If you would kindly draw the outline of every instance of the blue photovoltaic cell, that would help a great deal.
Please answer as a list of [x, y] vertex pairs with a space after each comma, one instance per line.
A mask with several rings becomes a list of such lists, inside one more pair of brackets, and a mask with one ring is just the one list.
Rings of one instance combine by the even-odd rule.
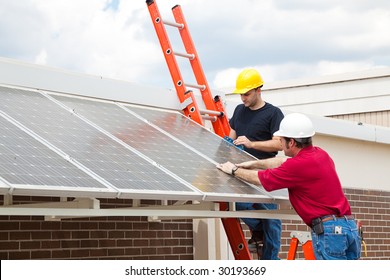
[[72, 164], [67, 161], [32, 137], [2, 117], [0, 117], [0, 125], [1, 129], [0, 142], [0, 176], [11, 184], [46, 186], [55, 187], [59, 189], [65, 187], [98, 189], [101, 191], [108, 190], [107, 188]]
[[151, 193], [151, 191], [165, 193], [191, 193], [197, 198], [200, 194], [147, 161], [99, 131], [46, 97], [36, 92], [1, 88], [0, 93], [0, 109], [27, 127], [59, 149], [73, 158], [123, 192], [138, 193]]
[[[95, 101], [78, 99], [60, 96], [53, 96], [58, 100], [74, 110], [78, 114], [82, 115], [124, 142], [158, 163], [177, 175], [203, 192], [208, 193], [247, 195], [255, 195], [264, 196], [264, 194], [260, 189], [248, 185], [239, 180], [216, 169], [215, 162], [211, 161], [195, 152], [184, 145], [180, 141], [176, 141], [162, 132], [147, 124], [141, 119], [133, 115], [127, 111], [112, 103], [99, 102]], [[196, 143], [200, 147], [202, 142], [206, 147], [202, 150], [209, 156], [209, 153], [215, 153], [212, 158], [219, 161], [230, 159], [232, 155], [238, 154], [242, 154], [242, 158], [251, 158], [251, 157], [237, 150], [228, 143], [202, 127], [198, 126], [194, 126], [195, 131], [183, 131], [183, 134], [191, 134], [198, 139], [191, 139], [190, 144]], [[158, 112], [162, 118], [155, 122], [157, 126], [166, 121], [171, 122], [171, 126], [187, 125], [188, 121], [179, 114]], [[155, 113], [151, 110], [137, 108], [136, 112], [141, 112], [146, 116]], [[217, 146], [207, 150], [210, 145], [207, 141], [211, 135], [213, 135], [211, 145], [218, 143]], [[126, 107], [131, 111], [134, 107]], [[163, 129], [168, 128], [165, 125]]]

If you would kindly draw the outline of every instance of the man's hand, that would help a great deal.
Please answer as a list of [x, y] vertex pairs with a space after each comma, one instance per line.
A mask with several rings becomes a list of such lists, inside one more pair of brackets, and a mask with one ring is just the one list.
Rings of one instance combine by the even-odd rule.
[[228, 162], [223, 163], [219, 164], [216, 165], [217, 168], [226, 173], [230, 175], [232, 174], [232, 170], [236, 168], [236, 165], [228, 161]]
[[237, 137], [233, 142], [233, 144], [239, 146], [239, 145], [243, 145], [247, 148], [252, 148], [253, 144], [246, 136], [241, 136]]
[[[216, 167], [226, 173], [234, 176], [249, 183], [257, 185], [261, 185], [258, 175], [258, 171], [256, 170], [242, 169], [238, 169], [239, 166], [232, 163], [228, 161], [228, 162], [217, 164]], [[232, 170], [235, 170], [235, 173], [233, 174]]]

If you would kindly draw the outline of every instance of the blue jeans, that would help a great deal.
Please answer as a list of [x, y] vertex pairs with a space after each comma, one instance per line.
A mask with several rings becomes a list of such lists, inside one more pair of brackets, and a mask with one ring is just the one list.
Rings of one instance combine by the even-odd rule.
[[360, 238], [355, 220], [348, 220], [344, 218], [336, 218], [323, 223], [324, 227], [324, 233], [319, 235], [312, 231], [312, 241], [315, 257], [319, 260], [355, 260], [360, 258], [361, 252], [361, 238]]
[[[243, 222], [248, 226], [250, 230], [255, 231], [263, 231], [264, 235], [263, 244], [262, 255], [261, 260], [279, 260], [278, 254], [280, 249], [281, 243], [281, 221], [276, 219], [264, 219], [246, 218], [242, 218]], [[245, 203], [237, 202], [236, 205], [236, 210], [272, 210], [277, 209], [277, 205], [269, 203]]]

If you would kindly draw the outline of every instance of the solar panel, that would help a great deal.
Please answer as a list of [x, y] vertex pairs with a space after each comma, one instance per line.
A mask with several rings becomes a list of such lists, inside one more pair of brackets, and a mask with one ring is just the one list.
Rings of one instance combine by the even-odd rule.
[[51, 100], [37, 92], [14, 89], [0, 88], [0, 95], [1, 101], [0, 109], [13, 118], [59, 149], [105, 180], [119, 191], [123, 198], [146, 198], [172, 199], [189, 198], [194, 199], [201, 198], [202, 194], [173, 176], [168, 174], [164, 170], [141, 157], [82, 120], [69, 111], [65, 110]]
[[0, 138], [0, 176], [11, 186], [15, 189], [15, 193], [20, 192], [23, 188], [24, 194], [36, 192], [40, 190], [49, 195], [55, 192], [64, 192], [77, 194], [81, 191], [88, 195], [94, 195], [99, 197], [99, 193], [104, 193], [105, 197], [110, 196], [115, 197], [115, 192], [109, 189], [91, 177], [47, 147], [13, 124], [2, 115], [0, 118], [0, 124], [2, 131]]
[[[204, 155], [208, 157], [210, 161], [217, 163], [222, 163], [228, 161], [235, 163], [238, 163], [255, 159], [254, 157], [238, 148], [234, 147], [229, 143], [217, 135], [208, 131], [203, 127], [185, 117], [179, 113], [161, 110], [155, 110], [147, 108], [132, 107], [127, 107], [135, 113], [141, 116], [150, 122], [156, 125], [176, 138], [192, 147]], [[288, 193], [286, 189], [269, 192], [268, 194], [275, 198], [288, 199]], [[263, 188], [259, 187], [264, 193], [268, 193]]]
[[[12, 176], [15, 172], [10, 165], [0, 167], [4, 172], [0, 174], [4, 181], [20, 186], [24, 178], [26, 184], [40, 188], [54, 184], [54, 189], [72, 187], [82, 191], [90, 189], [101, 189], [122, 198], [134, 198], [180, 200], [184, 199], [216, 201], [271, 201], [275, 198], [287, 199], [287, 194], [283, 192], [267, 193], [263, 188], [250, 185], [220, 171], [215, 167], [216, 163], [225, 161], [240, 162], [253, 159], [252, 156], [236, 148], [223, 139], [177, 112], [139, 107], [92, 99], [87, 99], [28, 90], [0, 87], [0, 110], [7, 120], [3, 119], [10, 126], [18, 126], [17, 130], [26, 136], [20, 146], [28, 146], [40, 145], [46, 153], [43, 157], [44, 164], [40, 165], [34, 162], [30, 164], [28, 174], [35, 179], [30, 181], [28, 176]], [[59, 162], [65, 162], [66, 167], [60, 181], [54, 173], [46, 172], [46, 168], [53, 171]], [[46, 182], [38, 181], [41, 174], [45, 174]], [[28, 160], [30, 154], [26, 150], [23, 157]], [[7, 135], [8, 141], [12, 141], [12, 134]], [[52, 161], [53, 156], [59, 161]]]
[[[221, 197], [234, 196], [236, 201], [238, 196], [246, 200], [262, 197], [269, 197], [264, 190], [246, 184], [216, 169], [215, 165], [217, 161], [232, 160], [232, 156], [241, 160], [253, 159], [251, 156], [235, 148], [206, 129], [192, 122], [176, 112], [165, 112], [136, 107], [119, 107], [112, 103], [99, 102], [90, 100], [84, 100], [60, 96], [53, 96], [58, 100], [112, 134], [130, 146], [135, 148], [140, 152], [177, 175], [207, 195], [206, 199], [212, 200]], [[155, 125], [150, 125], [137, 115], [133, 115], [133, 110], [147, 117], [154, 116]], [[180, 130], [185, 136], [182, 142], [168, 133], [168, 131], [182, 137]], [[201, 148], [204, 153], [195, 150]], [[210, 151], [212, 156], [208, 157]], [[212, 142], [207, 142], [210, 138]]]
[[192, 147], [196, 150], [210, 158], [210, 160], [217, 163], [229, 161], [236, 162], [241, 162], [256, 159], [249, 154], [235, 147], [220, 137], [194, 122], [190, 120], [180, 113], [161, 110], [154, 110], [145, 108], [133, 107], [128, 106], [129, 110], [139, 115], [148, 121], [156, 125], [176, 138]]

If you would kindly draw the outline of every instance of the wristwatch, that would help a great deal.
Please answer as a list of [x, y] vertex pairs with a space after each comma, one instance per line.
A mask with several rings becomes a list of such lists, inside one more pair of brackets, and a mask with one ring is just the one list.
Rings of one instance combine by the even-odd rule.
[[236, 170], [237, 171], [239, 167], [237, 166], [236, 166], [232, 169], [231, 173], [234, 177], [235, 175]]

